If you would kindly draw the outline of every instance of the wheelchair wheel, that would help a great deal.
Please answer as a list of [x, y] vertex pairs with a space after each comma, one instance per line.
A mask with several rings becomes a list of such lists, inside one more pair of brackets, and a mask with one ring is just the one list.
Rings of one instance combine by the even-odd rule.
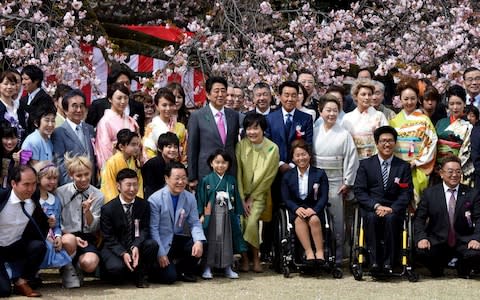
[[274, 270], [278, 273], [283, 273], [285, 266], [285, 256], [286, 254], [285, 247], [287, 247], [286, 243], [290, 242], [287, 232], [287, 226], [286, 215], [287, 211], [280, 209], [276, 215], [275, 222], [275, 226], [273, 246], [273, 256], [272, 263]]
[[411, 282], [418, 282], [419, 278], [418, 274], [410, 269], [409, 271], [408, 269], [406, 273], [408, 281]]
[[352, 272], [353, 275], [355, 280], [360, 281], [362, 280], [363, 274], [362, 266], [358, 264], [353, 264], [351, 268]]
[[333, 267], [332, 273], [332, 277], [336, 279], [341, 279], [343, 276], [343, 272], [339, 267], [335, 267], [334, 269]]

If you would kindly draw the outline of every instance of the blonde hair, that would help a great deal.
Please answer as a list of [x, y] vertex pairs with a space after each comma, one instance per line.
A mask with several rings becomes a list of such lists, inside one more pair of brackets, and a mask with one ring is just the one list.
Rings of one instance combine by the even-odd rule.
[[356, 97], [358, 93], [361, 88], [367, 88], [371, 90], [373, 95], [375, 90], [375, 86], [374, 82], [370, 79], [362, 78], [355, 80], [351, 88], [351, 94], [354, 100], [356, 101]]
[[73, 173], [87, 169], [91, 172], [93, 171], [93, 167], [91, 162], [89, 158], [86, 156], [80, 156], [76, 155], [74, 156], [70, 156], [68, 152], [67, 152], [64, 157], [65, 158], [64, 162], [69, 175], [72, 175]]
[[57, 167], [50, 161], [41, 161], [36, 163], [33, 167], [37, 173], [37, 178], [39, 182], [41, 178], [42, 178], [46, 176], [53, 176], [57, 177], [59, 176], [59, 172]]

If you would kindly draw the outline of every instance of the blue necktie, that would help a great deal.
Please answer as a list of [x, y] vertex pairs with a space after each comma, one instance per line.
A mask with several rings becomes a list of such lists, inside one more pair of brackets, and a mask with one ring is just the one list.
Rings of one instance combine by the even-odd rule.
[[286, 134], [287, 140], [290, 135], [290, 133], [292, 126], [293, 122], [292, 121], [292, 115], [289, 113], [287, 113], [287, 119], [285, 123]]

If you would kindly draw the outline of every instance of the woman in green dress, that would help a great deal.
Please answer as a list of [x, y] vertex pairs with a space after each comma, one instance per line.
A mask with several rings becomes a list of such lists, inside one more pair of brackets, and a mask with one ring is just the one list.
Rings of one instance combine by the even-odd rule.
[[[278, 146], [269, 139], [264, 137], [264, 132], [268, 126], [264, 116], [256, 113], [247, 114], [243, 122], [243, 127], [246, 133], [245, 137], [236, 145], [237, 173], [237, 179], [240, 196], [243, 200], [244, 214], [242, 221], [243, 238], [248, 243], [253, 255], [253, 270], [256, 272], [262, 272], [259, 255], [259, 221], [270, 221], [272, 217], [272, 202], [270, 189], [277, 172], [279, 163], [279, 153]], [[242, 257], [241, 271], [249, 271], [249, 259], [245, 252]]]

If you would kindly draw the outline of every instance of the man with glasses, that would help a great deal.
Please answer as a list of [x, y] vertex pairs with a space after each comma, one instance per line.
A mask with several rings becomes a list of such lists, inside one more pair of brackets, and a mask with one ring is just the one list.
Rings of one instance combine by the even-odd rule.
[[473, 105], [480, 109], [480, 70], [474, 67], [471, 67], [466, 69], [463, 75], [464, 82], [464, 86], [467, 92], [467, 105]]
[[[398, 256], [401, 226], [407, 206], [413, 198], [413, 186], [410, 167], [408, 163], [398, 158], [393, 155], [397, 137], [397, 133], [395, 129], [389, 126], [381, 126], [374, 131], [374, 138], [378, 152], [378, 154], [360, 161], [354, 186], [355, 196], [359, 203], [364, 222], [367, 249], [370, 256], [371, 272], [374, 276], [382, 273], [391, 274], [395, 263], [394, 259]], [[379, 246], [383, 240], [383, 249]]]
[[444, 275], [444, 269], [452, 258], [459, 258], [456, 264], [458, 276], [464, 278], [469, 278], [472, 269], [478, 269], [480, 265], [480, 222], [480, 205], [478, 192], [460, 183], [462, 177], [461, 162], [458, 157], [453, 155], [445, 158], [441, 166], [440, 173], [443, 182], [424, 190], [414, 220], [414, 238], [418, 256], [431, 273], [432, 277], [440, 277]]

